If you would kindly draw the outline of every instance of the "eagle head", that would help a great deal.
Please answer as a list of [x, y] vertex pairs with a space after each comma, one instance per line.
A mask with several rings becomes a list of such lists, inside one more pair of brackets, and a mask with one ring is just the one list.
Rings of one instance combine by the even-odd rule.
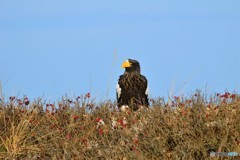
[[140, 65], [138, 61], [136, 60], [130, 59], [128, 59], [124, 61], [122, 65], [122, 68], [125, 68], [125, 72], [129, 73], [132, 72], [136, 72], [140, 73]]

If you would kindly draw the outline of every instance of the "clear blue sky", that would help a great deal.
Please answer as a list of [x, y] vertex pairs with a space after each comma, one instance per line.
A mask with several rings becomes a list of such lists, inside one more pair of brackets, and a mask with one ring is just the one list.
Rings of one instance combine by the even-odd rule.
[[[3, 94], [7, 97], [11, 95], [28, 95], [31, 99], [43, 96], [47, 99], [56, 99], [67, 93], [70, 97], [91, 91], [92, 96], [100, 100], [104, 100], [108, 98], [115, 99], [115, 88], [117, 79], [124, 71], [121, 67], [121, 63], [128, 58], [136, 59], [141, 62], [142, 72], [149, 80], [150, 92], [151, 97], [166, 96], [170, 93], [175, 95], [188, 94], [200, 89], [209, 93], [222, 92], [226, 90], [239, 92], [240, 85], [240, 0], [172, 0], [150, 0], [146, 1], [134, 0], [129, 1], [125, 0], [118, 1], [102, 0], [104, 1], [80, 0], [63, 1], [59, 0], [43, 0], [39, 1], [27, 0], [0, 0], [0, 77], [3, 87]], [[114, 55], [116, 50], [116, 58]]]

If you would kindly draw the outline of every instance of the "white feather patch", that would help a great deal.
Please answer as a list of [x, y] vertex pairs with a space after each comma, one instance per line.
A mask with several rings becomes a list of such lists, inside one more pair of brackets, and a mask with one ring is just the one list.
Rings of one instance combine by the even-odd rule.
[[121, 111], [123, 112], [127, 110], [128, 110], [129, 106], [127, 105], [122, 105], [120, 108]]
[[117, 94], [117, 98], [120, 98], [121, 93], [121, 89], [119, 84], [117, 82], [116, 88]]
[[146, 95], [150, 94], [149, 93], [149, 87], [147, 85], [147, 88], [145, 92]]

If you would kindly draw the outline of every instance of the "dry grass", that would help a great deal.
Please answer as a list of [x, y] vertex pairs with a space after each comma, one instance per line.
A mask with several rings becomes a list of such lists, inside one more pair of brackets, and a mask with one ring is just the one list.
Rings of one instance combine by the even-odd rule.
[[[14, 97], [10, 97], [9, 102], [0, 104], [0, 159], [126, 159], [213, 159], [210, 155], [210, 151], [221, 152], [240, 152], [240, 98], [238, 94], [233, 94], [227, 93], [206, 98], [202, 93], [196, 92], [197, 93], [187, 98], [181, 97], [176, 97], [171, 101], [166, 104], [162, 98], [151, 99], [152, 107], [136, 112], [129, 111], [123, 112], [118, 112], [113, 102], [108, 102], [101, 104], [95, 104], [90, 101], [90, 95], [84, 95], [72, 101], [66, 98], [56, 104], [47, 104], [40, 100], [28, 103], [28, 99], [18, 100]], [[215, 157], [215, 159], [223, 159], [227, 157]]]

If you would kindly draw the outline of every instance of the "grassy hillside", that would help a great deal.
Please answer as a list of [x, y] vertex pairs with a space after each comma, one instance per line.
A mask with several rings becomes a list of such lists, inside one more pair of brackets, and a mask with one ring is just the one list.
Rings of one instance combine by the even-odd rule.
[[[131, 159], [213, 159], [210, 155], [211, 151], [218, 152], [240, 152], [240, 96], [237, 94], [232, 94], [228, 93], [212, 95], [207, 97], [199, 92], [187, 97], [182, 96], [173, 98], [173, 100], [166, 102], [161, 98], [150, 99], [152, 107], [135, 112], [129, 110], [125, 112], [119, 112], [113, 102], [107, 102], [100, 104], [95, 104], [91, 102], [90, 93], [73, 99], [64, 98], [61, 102], [49, 104], [41, 100], [29, 101], [27, 97], [20, 99], [11, 96], [7, 101], [1, 100], [0, 109], [0, 159], [107, 159], [122, 159], [126, 160]], [[218, 159], [227, 157], [214, 157]]]

